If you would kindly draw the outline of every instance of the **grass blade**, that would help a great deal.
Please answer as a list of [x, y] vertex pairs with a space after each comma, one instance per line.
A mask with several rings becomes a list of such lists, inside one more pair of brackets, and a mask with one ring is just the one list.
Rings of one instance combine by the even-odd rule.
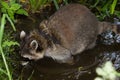
[[12, 21], [8, 15], [7, 13], [6, 16], [6, 17], [10, 23], [14, 31], [16, 31], [16, 29], [13, 22]]
[[2, 40], [4, 31], [4, 27], [6, 22], [5, 17], [6, 19], [6, 14], [3, 14], [1, 21], [0, 30], [0, 52], [2, 56], [2, 58], [4, 62], [5, 68], [6, 68], [9, 80], [13, 80], [12, 79], [8, 66], [4, 53], [2, 47]]
[[111, 6], [110, 10], [110, 14], [113, 14], [114, 13], [117, 2], [117, 0], [114, 0]]
[[4, 71], [4, 70], [0, 68], [0, 72], [5, 73], [3, 74], [9, 75], [5, 72], [7, 71]]
[[56, 0], [53, 0], [54, 3], [57, 10], [59, 9], [59, 6]]
[[68, 4], [67, 0], [63, 0], [66, 6]]

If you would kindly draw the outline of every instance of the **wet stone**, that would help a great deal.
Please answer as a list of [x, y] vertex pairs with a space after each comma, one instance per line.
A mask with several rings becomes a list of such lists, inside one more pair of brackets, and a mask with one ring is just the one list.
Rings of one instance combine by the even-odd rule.
[[120, 51], [115, 51], [117, 52], [105, 52], [99, 55], [100, 64], [98, 65], [101, 65], [105, 63], [107, 61], [111, 61], [112, 62], [114, 67], [115, 67], [116, 70], [120, 70]]
[[120, 43], [120, 35], [119, 34], [115, 34], [115, 33], [111, 31], [107, 31], [105, 32], [100, 35], [100, 40], [99, 41], [103, 44], [107, 45], [111, 45], [116, 43]]

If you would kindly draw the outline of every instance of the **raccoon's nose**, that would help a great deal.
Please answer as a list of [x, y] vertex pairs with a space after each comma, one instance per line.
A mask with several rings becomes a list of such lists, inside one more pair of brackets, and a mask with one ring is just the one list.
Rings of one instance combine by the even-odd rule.
[[32, 56], [26, 55], [22, 55], [23, 58], [28, 58], [26, 59], [32, 60], [33, 59]]
[[28, 56], [21, 54], [22, 57], [27, 58], [28, 58]]
[[23, 54], [19, 54], [21, 55], [21, 57], [26, 58], [28, 57]]

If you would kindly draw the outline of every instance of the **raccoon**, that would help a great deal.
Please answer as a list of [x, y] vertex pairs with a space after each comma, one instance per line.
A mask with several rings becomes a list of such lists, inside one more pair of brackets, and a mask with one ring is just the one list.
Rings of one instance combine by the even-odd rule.
[[50, 57], [56, 61], [60, 63], [66, 63], [70, 64], [74, 63], [74, 59], [73, 56], [79, 54], [88, 49], [90, 49], [94, 47], [96, 42], [97, 36], [99, 34], [106, 30], [111, 30], [116, 31], [116, 26], [112, 24], [105, 22], [99, 22], [96, 17], [86, 6], [79, 4], [69, 4], [65, 6], [64, 6], [61, 8], [56, 12], [48, 19], [41, 22], [39, 28], [32, 31], [28, 34], [26, 34], [23, 30], [20, 35], [21, 40], [20, 49], [21, 47], [20, 53], [22, 57], [27, 58], [31, 60], [38, 60], [44, 58], [46, 55], [46, 57]]

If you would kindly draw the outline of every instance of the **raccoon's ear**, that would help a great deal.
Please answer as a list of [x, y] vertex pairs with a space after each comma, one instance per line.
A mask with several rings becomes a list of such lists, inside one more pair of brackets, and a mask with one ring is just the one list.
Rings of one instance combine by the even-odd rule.
[[21, 31], [20, 35], [20, 39], [23, 39], [26, 35], [27, 34], [23, 31]]
[[32, 40], [34, 41], [31, 41], [30, 46], [31, 48], [36, 50], [38, 47], [38, 42], [36, 40]]

